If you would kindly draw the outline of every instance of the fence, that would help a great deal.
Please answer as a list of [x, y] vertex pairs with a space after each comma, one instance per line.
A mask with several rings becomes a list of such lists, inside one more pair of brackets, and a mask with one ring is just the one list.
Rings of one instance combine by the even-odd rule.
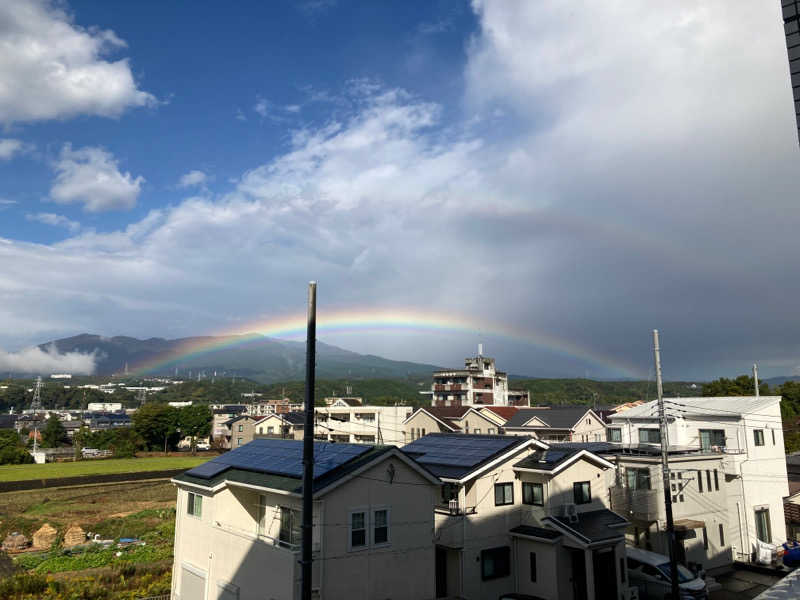
[[171, 600], [171, 595], [169, 594], [164, 594], [166, 595], [151, 596], [149, 597], [139, 598], [136, 600]]

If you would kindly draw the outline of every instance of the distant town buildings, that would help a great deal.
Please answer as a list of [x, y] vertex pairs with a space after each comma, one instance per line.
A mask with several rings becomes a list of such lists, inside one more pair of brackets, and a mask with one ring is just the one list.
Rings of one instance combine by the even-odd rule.
[[404, 422], [414, 409], [408, 406], [374, 406], [357, 404], [351, 405], [346, 399], [340, 398], [329, 406], [315, 408], [315, 439], [339, 442], [371, 444], [384, 444], [400, 446], [406, 442], [404, 431]]
[[480, 345], [478, 356], [465, 359], [465, 369], [437, 371], [433, 375], [431, 406], [445, 407], [454, 406], [481, 406], [485, 405], [506, 406], [530, 406], [529, 392], [522, 390], [508, 390], [508, 374], [496, 370], [494, 359], [482, 356], [482, 345]]

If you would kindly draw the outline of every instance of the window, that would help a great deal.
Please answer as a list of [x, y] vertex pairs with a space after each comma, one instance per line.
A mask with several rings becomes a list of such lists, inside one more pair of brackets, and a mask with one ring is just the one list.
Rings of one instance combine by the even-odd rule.
[[493, 428], [487, 428], [487, 434], [492, 435], [496, 433], [495, 429]]
[[200, 518], [202, 517], [202, 502], [203, 498], [201, 495], [190, 492], [188, 493], [187, 510], [187, 514]]
[[513, 483], [500, 483], [494, 485], [495, 497], [495, 506], [510, 505], [514, 503], [513, 494]]
[[367, 547], [366, 530], [366, 513], [362, 511], [350, 513], [350, 549], [352, 550]]
[[703, 526], [702, 530], [703, 536], [703, 546], [705, 550], [708, 550], [709, 545], [708, 543], [707, 528]]
[[711, 477], [711, 472], [710, 470], [706, 470], [706, 472], [707, 490], [710, 492], [712, 490]]
[[699, 436], [701, 449], [706, 451], [710, 450], [713, 446], [724, 447], [725, 445], [725, 434], [724, 430], [699, 429]]
[[755, 446], [764, 446], [764, 434], [763, 430], [759, 429], [755, 429], [753, 433], [754, 433], [754, 440]]
[[239, 437], [238, 439], [237, 437], [237, 445], [240, 446], [241, 446], [243, 442], [243, 438]]
[[543, 506], [543, 483], [537, 483], [523, 482], [522, 486], [523, 504], [539, 506]]
[[713, 470], [714, 478], [714, 485], [715, 491], [719, 491], [719, 481], [717, 468]]
[[614, 442], [621, 443], [621, 428], [608, 428], [606, 433], [607, 441], [610, 442]]
[[626, 476], [628, 488], [632, 490], [651, 490], [650, 472], [648, 468], [626, 468]]
[[573, 483], [573, 488], [574, 504], [585, 504], [591, 502], [591, 497], [590, 482], [586, 481], [587, 482], [577, 482]]
[[479, 428], [475, 428], [473, 432], [475, 434], [479, 434], [481, 433], [481, 429]]
[[755, 520], [756, 524], [757, 538], [762, 541], [767, 543], [771, 543], [771, 531], [769, 509], [767, 508], [755, 510]]
[[510, 573], [510, 547], [506, 546], [481, 551], [481, 570], [482, 580], [489, 580], [508, 576]]
[[703, 493], [703, 486], [702, 471], [699, 470], [695, 473], [697, 473], [698, 489], [699, 493]]
[[280, 520], [279, 541], [285, 544], [298, 545], [301, 543], [301, 518], [299, 512], [287, 507], [280, 507]]
[[537, 582], [536, 556], [536, 552], [530, 552], [529, 562], [530, 562], [530, 582]]
[[426, 435], [426, 431], [425, 428], [422, 428], [421, 431], [421, 436], [425, 437], [424, 436]]
[[449, 483], [444, 483], [441, 488], [441, 493], [442, 503], [446, 505], [449, 504], [450, 500], [458, 499], [459, 487], [456, 485]]
[[591, 421], [588, 417], [586, 420], [586, 424], [589, 425], [591, 424]]
[[273, 434], [274, 432], [274, 426], [270, 426], [268, 427], [267, 428], [267, 433], [269, 434]]
[[373, 544], [377, 545], [382, 544], [387, 544], [389, 541], [389, 513], [388, 509], [377, 509], [373, 511]]
[[775, 430], [773, 428], [771, 431], [772, 441], [772, 445], [774, 446], [776, 442], [775, 434]]
[[243, 424], [239, 424], [238, 427], [238, 432], [243, 432]]
[[643, 428], [639, 430], [639, 443], [652, 443], [657, 444], [661, 442], [660, 430], [655, 428]]
[[725, 543], [724, 532], [722, 523], [720, 523], [719, 526], [719, 533], [720, 547], [724, 547]]

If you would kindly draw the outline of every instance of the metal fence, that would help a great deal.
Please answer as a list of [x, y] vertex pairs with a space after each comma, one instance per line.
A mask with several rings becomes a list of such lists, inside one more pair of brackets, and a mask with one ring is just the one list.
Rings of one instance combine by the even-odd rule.
[[147, 597], [139, 598], [136, 600], [171, 600], [171, 596], [170, 594], [167, 594], [163, 595], [153, 596]]

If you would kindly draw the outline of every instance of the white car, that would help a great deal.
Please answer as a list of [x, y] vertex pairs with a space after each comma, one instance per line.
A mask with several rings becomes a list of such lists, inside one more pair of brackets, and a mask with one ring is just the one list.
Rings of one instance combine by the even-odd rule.
[[[671, 590], [670, 564], [667, 556], [633, 547], [626, 547], [628, 576], [631, 585], [638, 587], [640, 599], [662, 599], [670, 594]], [[678, 564], [679, 587], [681, 600], [706, 600], [708, 596], [706, 584], [704, 580], [698, 577], [683, 565]]]

